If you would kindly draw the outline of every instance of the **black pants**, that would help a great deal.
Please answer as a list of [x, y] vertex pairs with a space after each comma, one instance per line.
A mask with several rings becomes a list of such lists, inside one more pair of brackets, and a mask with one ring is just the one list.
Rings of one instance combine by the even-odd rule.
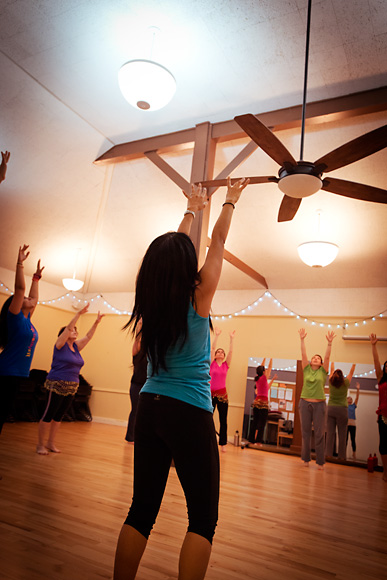
[[135, 382], [131, 381], [130, 390], [131, 411], [129, 416], [127, 430], [125, 438], [127, 442], [134, 442], [134, 434], [137, 410], [140, 391], [143, 385]]
[[379, 415], [378, 418], [378, 425], [380, 441], [379, 442], [379, 451], [380, 455], [387, 455], [387, 426], [384, 422], [381, 415]]
[[348, 425], [347, 430], [347, 436], [346, 440], [348, 443], [348, 435], [350, 435], [352, 448], [353, 452], [356, 452], [356, 425]]
[[218, 407], [219, 421], [219, 445], [223, 446], [227, 444], [227, 423], [228, 407], [228, 403], [220, 401], [215, 395], [212, 399], [212, 403], [215, 413], [215, 408]]
[[[265, 428], [268, 416], [268, 408], [259, 408], [253, 407], [253, 419], [251, 429], [249, 435], [249, 443], [262, 443], [263, 441], [264, 430]], [[257, 436], [255, 439], [255, 433], [257, 430]]]
[[70, 407], [76, 395], [60, 395], [52, 391], [49, 391], [47, 404], [45, 410], [41, 419], [44, 422], [49, 423], [52, 419], [56, 422], [61, 422], [64, 415]]
[[203, 536], [211, 543], [214, 534], [218, 516], [219, 486], [219, 457], [212, 413], [173, 398], [147, 393], [141, 393], [136, 417], [134, 455], [133, 500], [125, 524], [132, 526], [147, 539], [158, 514], [165, 489], [172, 458], [186, 498], [189, 522], [188, 531]]
[[0, 434], [5, 423], [12, 408], [12, 406], [17, 396], [19, 390], [19, 386], [20, 382], [24, 377], [12, 376], [0, 376]]

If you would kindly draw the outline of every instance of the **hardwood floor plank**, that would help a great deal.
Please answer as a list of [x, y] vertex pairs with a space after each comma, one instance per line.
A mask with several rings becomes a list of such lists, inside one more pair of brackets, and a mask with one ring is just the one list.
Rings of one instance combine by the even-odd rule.
[[[371, 580], [386, 577], [387, 547], [387, 485], [383, 482], [381, 473], [368, 473], [365, 469], [333, 464], [320, 471], [313, 465], [306, 469], [298, 457], [237, 448], [229, 444], [226, 454], [221, 454], [221, 491], [220, 516], [207, 575], [207, 580], [276, 580], [285, 577], [289, 580], [326, 579], [345, 580], [362, 578]], [[117, 538], [131, 501], [133, 447], [124, 441], [125, 428], [102, 424], [77, 422], [62, 424], [58, 442], [63, 453], [40, 456], [35, 453], [37, 423], [6, 424], [0, 442], [0, 548], [1, 580], [39, 580], [43, 578], [81, 580], [111, 580]], [[161, 510], [139, 569], [138, 580], [168, 580], [177, 578], [178, 556], [187, 526], [186, 504], [176, 473], [172, 467]]]

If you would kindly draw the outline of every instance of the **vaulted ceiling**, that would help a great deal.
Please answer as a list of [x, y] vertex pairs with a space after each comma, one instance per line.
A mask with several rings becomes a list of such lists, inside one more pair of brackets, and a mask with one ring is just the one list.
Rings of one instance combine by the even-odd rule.
[[[143, 153], [155, 149], [154, 135], [165, 145], [164, 135], [192, 129], [194, 137], [179, 147], [161, 147], [158, 155], [186, 181], [190, 180], [196, 126], [208, 122], [212, 132], [223, 131], [217, 143], [213, 175], [217, 175], [251, 141], [232, 123], [233, 116], [251, 112], [268, 124], [297, 159], [300, 146], [300, 107], [302, 100], [307, 0], [210, 1], [194, 0], [109, 0], [3, 0], [0, 7], [0, 149], [12, 151], [6, 179], [0, 186], [0, 267], [13, 270], [19, 244], [30, 243], [32, 261], [43, 258], [46, 281], [59, 285], [62, 277], [72, 276], [77, 248], [81, 247], [76, 274], [86, 279], [86, 292], [123, 292], [133, 290], [138, 264], [148, 244], [156, 235], [177, 227], [186, 203], [180, 188]], [[265, 278], [269, 288], [387, 287], [386, 248], [387, 205], [354, 200], [322, 191], [304, 200], [294, 220], [279, 224], [276, 217], [283, 196], [275, 184], [249, 185], [238, 204], [226, 249]], [[307, 103], [325, 102], [313, 122], [313, 106], [309, 105], [304, 158], [312, 161], [348, 141], [387, 123], [387, 58], [387, 3], [382, 0], [313, 0]], [[171, 70], [177, 80], [177, 91], [171, 102], [161, 111], [147, 112], [134, 109], [122, 98], [116, 74], [123, 63], [134, 58], [149, 58], [149, 25], [162, 29], [152, 57]], [[333, 172], [332, 176], [386, 188], [387, 149]], [[318, 236], [341, 246], [336, 262], [323, 269], [310, 269], [299, 260], [297, 246]], [[232, 175], [277, 175], [278, 165], [258, 148], [234, 171]], [[258, 281], [225, 262], [220, 289], [262, 288]], [[113, 148], [127, 142], [126, 151], [138, 151], [117, 163], [92, 163]], [[224, 197], [224, 188], [213, 194], [209, 221], [211, 229]], [[321, 230], [317, 233], [317, 210], [321, 210]]]

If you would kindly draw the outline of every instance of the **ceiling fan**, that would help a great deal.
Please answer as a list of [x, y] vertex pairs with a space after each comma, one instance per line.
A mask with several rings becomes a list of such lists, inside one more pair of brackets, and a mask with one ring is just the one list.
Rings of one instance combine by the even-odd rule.
[[[304, 83], [302, 111], [300, 161], [296, 161], [292, 155], [271, 130], [261, 122], [252, 114], [246, 114], [234, 117], [237, 123], [253, 141], [275, 161], [280, 165], [278, 176], [264, 176], [250, 177], [250, 184], [269, 183], [277, 183], [279, 188], [284, 194], [279, 211], [278, 218], [279, 222], [292, 220], [300, 205], [302, 198], [312, 195], [321, 189], [343, 196], [361, 200], [382, 203], [387, 203], [387, 190], [350, 181], [330, 177], [322, 178], [323, 174], [345, 166], [364, 158], [386, 147], [387, 143], [387, 124], [381, 127], [365, 134], [341, 146], [313, 162], [304, 161], [303, 156], [308, 66], [311, 11], [312, 0], [308, 0], [308, 5]], [[225, 179], [201, 182], [204, 187], [217, 187], [228, 184]], [[234, 178], [232, 182], [238, 181]]]

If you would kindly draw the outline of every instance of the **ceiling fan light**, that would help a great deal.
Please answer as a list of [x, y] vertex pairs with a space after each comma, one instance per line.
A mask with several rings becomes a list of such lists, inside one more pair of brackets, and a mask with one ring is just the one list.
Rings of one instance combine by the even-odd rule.
[[325, 267], [334, 261], [337, 256], [339, 249], [339, 247], [335, 244], [328, 242], [314, 241], [316, 242], [307, 242], [298, 246], [298, 253], [302, 261], [307, 265], [311, 267]]
[[173, 96], [176, 90], [176, 80], [167, 68], [153, 61], [141, 59], [129, 61], [122, 66], [118, 73], [118, 80], [121, 91], [126, 100], [134, 107], [141, 110], [152, 111], [160, 109], [169, 103]]
[[322, 180], [315, 176], [308, 174], [295, 173], [293, 174], [289, 174], [280, 179], [278, 183], [279, 189], [285, 194], [294, 198], [301, 198], [310, 196], [320, 190], [322, 186]]
[[84, 282], [78, 279], [74, 278], [64, 278], [63, 277], [62, 282], [65, 288], [70, 291], [76, 291], [80, 290], [83, 286]]

